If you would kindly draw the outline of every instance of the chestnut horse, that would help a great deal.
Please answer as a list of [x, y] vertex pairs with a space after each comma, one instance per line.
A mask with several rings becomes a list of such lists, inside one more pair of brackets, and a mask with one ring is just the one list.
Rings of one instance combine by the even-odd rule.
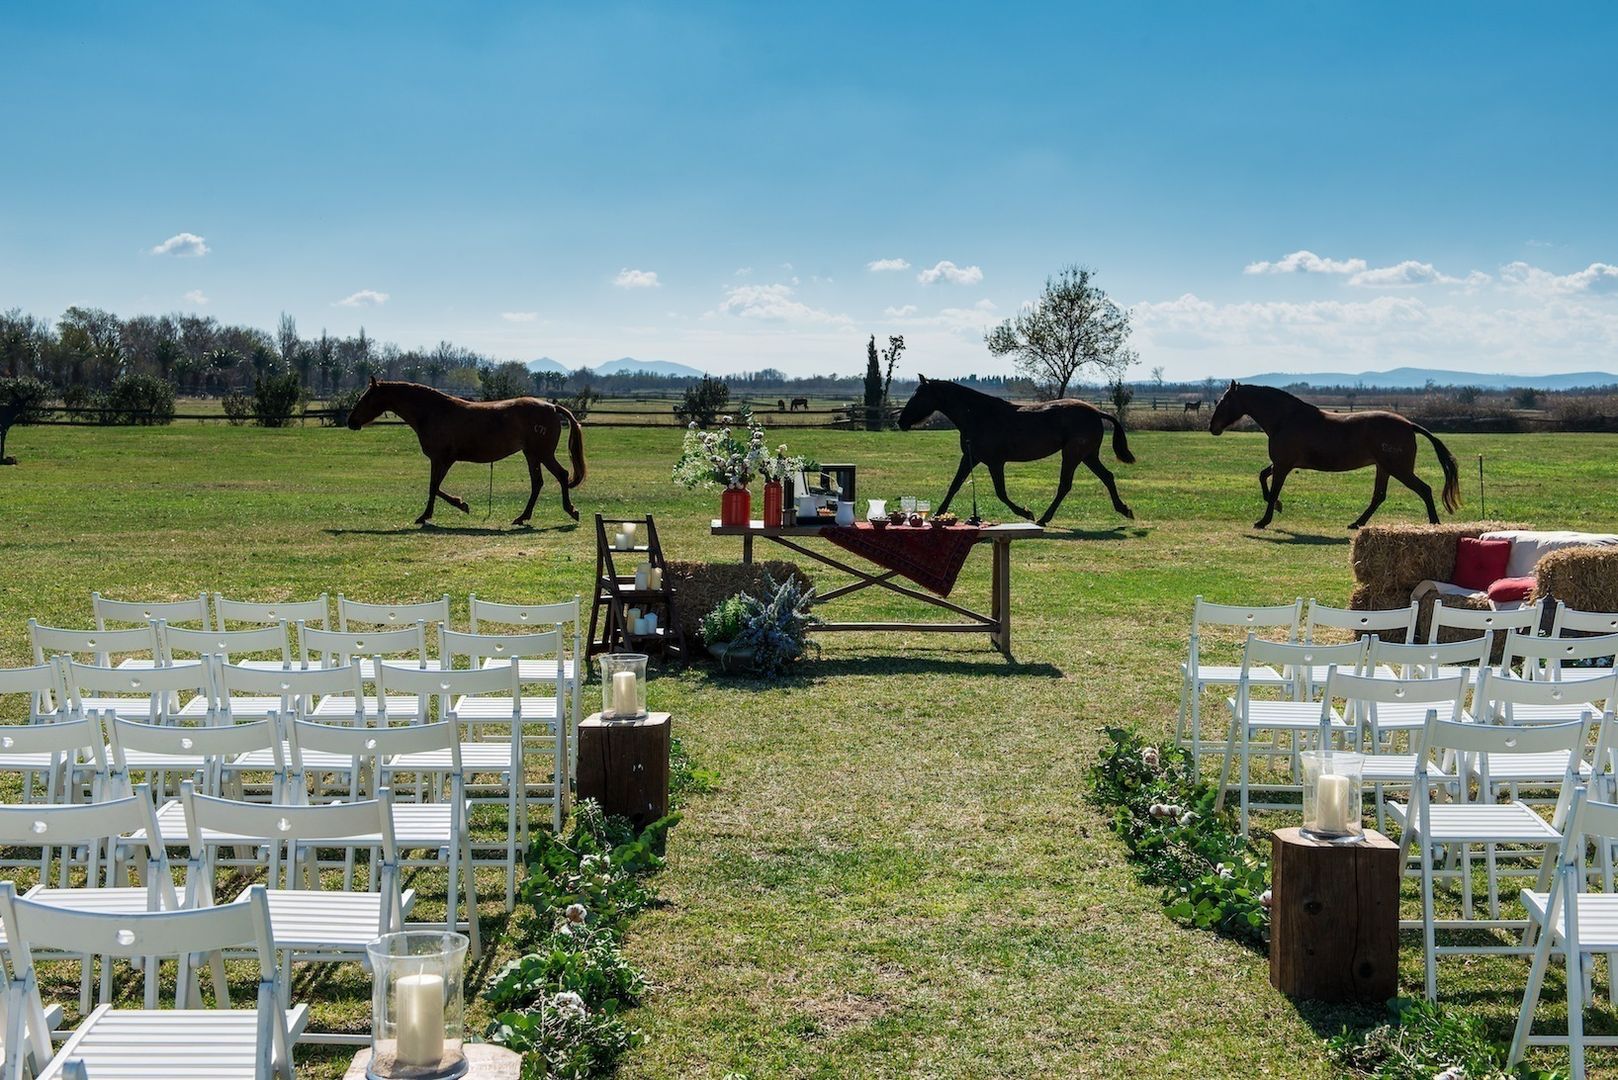
[[1385, 499], [1390, 475], [1422, 497], [1432, 525], [1440, 523], [1431, 487], [1415, 474], [1418, 434], [1427, 438], [1435, 449], [1444, 477], [1442, 496], [1446, 511], [1454, 512], [1462, 503], [1456, 458], [1432, 432], [1398, 414], [1384, 411], [1369, 411], [1344, 415], [1329, 413], [1283, 390], [1232, 381], [1214, 409], [1209, 429], [1215, 437], [1246, 415], [1267, 434], [1270, 463], [1259, 474], [1260, 489], [1266, 502], [1265, 513], [1253, 527], [1263, 530], [1281, 508], [1280, 493], [1287, 476], [1296, 468], [1341, 473], [1375, 465], [1376, 473], [1371, 503], [1349, 529], [1357, 529], [1364, 525]]
[[[550, 471], [560, 484], [564, 509], [576, 522], [580, 515], [571, 502], [569, 490], [582, 484], [586, 471], [581, 424], [566, 408], [531, 397], [485, 402], [466, 401], [424, 385], [373, 379], [348, 416], [348, 427], [356, 431], [386, 412], [392, 412], [414, 430], [431, 469], [427, 507], [415, 523], [425, 524], [432, 518], [436, 499], [442, 498], [464, 513], [470, 510], [465, 500], [441, 491], [441, 485], [451, 466], [458, 461], [491, 463], [521, 451], [526, 458], [531, 484], [529, 502], [513, 524], [527, 525], [543, 483], [542, 468]], [[557, 457], [556, 451], [564, 426], [569, 428], [569, 452], [574, 471], [570, 478]]]
[[1112, 446], [1115, 456], [1123, 463], [1134, 463], [1120, 419], [1080, 400], [1064, 399], [1023, 406], [952, 382], [921, 377], [917, 390], [898, 416], [898, 427], [905, 431], [939, 411], [959, 429], [962, 458], [956, 475], [936, 513], [943, 514], [976, 463], [985, 464], [1000, 500], [1019, 516], [1032, 520], [1032, 512], [1012, 502], [1005, 488], [1004, 467], [1007, 462], [1037, 460], [1061, 452], [1062, 466], [1059, 485], [1054, 500], [1037, 523], [1047, 525], [1071, 488], [1073, 473], [1082, 462], [1105, 484], [1116, 512], [1133, 520], [1132, 510], [1120, 499], [1112, 473], [1102, 463], [1099, 454], [1106, 422], [1113, 425]]

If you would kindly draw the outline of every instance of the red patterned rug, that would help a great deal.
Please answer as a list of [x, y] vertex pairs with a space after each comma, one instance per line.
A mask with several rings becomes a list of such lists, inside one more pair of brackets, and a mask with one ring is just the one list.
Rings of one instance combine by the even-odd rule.
[[976, 544], [982, 530], [978, 527], [962, 525], [939, 527], [889, 526], [880, 530], [863, 521], [849, 527], [822, 527], [820, 535], [837, 545], [942, 596], [948, 596], [972, 547]]

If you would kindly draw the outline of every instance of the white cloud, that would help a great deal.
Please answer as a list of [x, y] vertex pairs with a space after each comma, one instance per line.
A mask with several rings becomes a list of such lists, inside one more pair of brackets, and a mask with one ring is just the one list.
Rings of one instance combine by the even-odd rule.
[[970, 308], [952, 307], [943, 308], [935, 315], [921, 316], [916, 314], [917, 308], [911, 304], [899, 309], [889, 308], [885, 314], [909, 326], [939, 328], [947, 331], [974, 335], [981, 334], [989, 324], [997, 320], [997, 308], [993, 301], [986, 298], [978, 301]]
[[1564, 294], [1618, 295], [1618, 266], [1599, 262], [1592, 263], [1584, 269], [1565, 275], [1559, 275], [1518, 260], [1501, 268], [1501, 280], [1507, 285], [1530, 292], [1542, 294]]
[[211, 300], [199, 289], [195, 289], [184, 293], [184, 299], [192, 304], [199, 306], [207, 305]]
[[754, 268], [751, 266], [743, 266], [734, 271], [733, 277], [746, 277], [752, 275]]
[[335, 306], [341, 306], [353, 308], [364, 307], [378, 307], [386, 303], [390, 294], [370, 289], [362, 289], [335, 303]]
[[515, 323], [531, 323], [537, 321], [539, 313], [530, 311], [522, 312], [503, 312], [500, 317], [506, 322]]
[[1352, 286], [1379, 288], [1411, 287], [1431, 284], [1479, 286], [1491, 280], [1489, 275], [1474, 270], [1464, 278], [1458, 278], [1439, 271], [1432, 264], [1411, 260], [1405, 260], [1395, 265], [1358, 271], [1349, 278], [1348, 284]]
[[203, 237], [189, 232], [183, 232], [172, 236], [150, 249], [152, 255], [174, 255], [184, 257], [199, 257], [208, 254], [210, 249]]
[[977, 265], [962, 267], [947, 259], [936, 263], [933, 267], [920, 271], [917, 276], [917, 281], [923, 284], [929, 285], [944, 281], [952, 284], [969, 285], [983, 281], [983, 273]]
[[661, 284], [656, 271], [645, 271], [637, 269], [624, 268], [616, 276], [613, 281], [614, 285], [621, 288], [658, 288]]
[[911, 265], [908, 261], [902, 258], [893, 258], [889, 259], [879, 259], [867, 263], [866, 269], [871, 272], [902, 271], [909, 269]]
[[1354, 274], [1368, 269], [1365, 259], [1353, 258], [1341, 261], [1322, 257], [1308, 250], [1297, 250], [1276, 261], [1259, 261], [1248, 264], [1244, 269], [1244, 274], [1318, 273], [1335, 274]]
[[907, 318], [915, 315], [918, 310], [917, 306], [912, 304], [908, 304], [900, 307], [895, 307], [891, 306], [886, 308], [883, 313], [886, 318]]
[[741, 285], [728, 288], [715, 314], [726, 314], [752, 320], [787, 322], [833, 324], [846, 324], [850, 322], [847, 316], [834, 314], [811, 307], [794, 298], [794, 290], [790, 285], [777, 283], [766, 285]]

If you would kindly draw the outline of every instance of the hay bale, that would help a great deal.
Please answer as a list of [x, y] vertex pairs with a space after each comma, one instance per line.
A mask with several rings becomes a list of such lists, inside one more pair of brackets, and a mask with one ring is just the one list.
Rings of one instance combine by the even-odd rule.
[[1551, 608], [1557, 600], [1576, 610], [1606, 612], [1618, 611], [1618, 548], [1609, 547], [1566, 548], [1546, 554], [1537, 564], [1535, 572], [1536, 582], [1535, 599], [1545, 599]]
[[674, 589], [680, 626], [689, 647], [696, 648], [702, 618], [723, 600], [741, 593], [762, 594], [767, 576], [779, 583], [792, 576], [806, 587], [813, 583], [797, 564], [782, 559], [747, 564], [670, 561], [665, 566], [665, 583]]
[[1524, 527], [1492, 522], [1469, 522], [1434, 526], [1405, 524], [1366, 527], [1356, 534], [1351, 550], [1351, 563], [1356, 583], [1351, 606], [1358, 610], [1401, 608], [1409, 605], [1412, 591], [1424, 580], [1448, 581], [1453, 573], [1456, 542], [1461, 537], [1478, 537], [1487, 532]]

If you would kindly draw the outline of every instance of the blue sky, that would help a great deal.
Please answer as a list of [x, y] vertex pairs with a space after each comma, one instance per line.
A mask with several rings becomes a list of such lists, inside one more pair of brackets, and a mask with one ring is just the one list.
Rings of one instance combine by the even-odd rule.
[[662, 4], [658, 5], [8, 4], [0, 8], [0, 91], [11, 137], [0, 177], [0, 305], [52, 316], [71, 303], [130, 313], [191, 310], [268, 327], [286, 310], [305, 333], [366, 331], [409, 347], [449, 339], [507, 359], [550, 355], [574, 366], [629, 355], [680, 361], [711, 370], [859, 371], [867, 334], [905, 333], [910, 369], [938, 375], [1008, 370], [982, 347], [982, 331], [1036, 295], [1046, 275], [1072, 261], [1094, 266], [1113, 297], [1134, 309], [1142, 364], [1185, 379], [1279, 370], [1368, 370], [1404, 364], [1495, 371], [1618, 369], [1618, 97], [1611, 91], [1618, 13], [1612, 5], [1293, 4]]

